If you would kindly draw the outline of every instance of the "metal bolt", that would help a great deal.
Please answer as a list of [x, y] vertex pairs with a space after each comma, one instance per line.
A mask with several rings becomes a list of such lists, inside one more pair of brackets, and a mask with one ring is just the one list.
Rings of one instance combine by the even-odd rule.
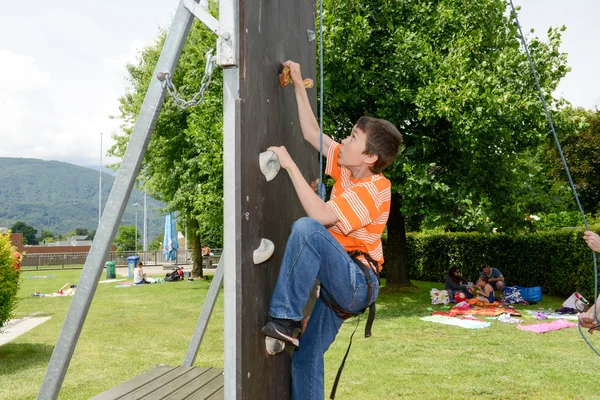
[[160, 81], [164, 81], [166, 78], [166, 73], [162, 72], [159, 72], [157, 75], [157, 79]]
[[229, 40], [230, 38], [230, 34], [229, 32], [225, 32], [222, 34], [222, 38], [225, 40]]

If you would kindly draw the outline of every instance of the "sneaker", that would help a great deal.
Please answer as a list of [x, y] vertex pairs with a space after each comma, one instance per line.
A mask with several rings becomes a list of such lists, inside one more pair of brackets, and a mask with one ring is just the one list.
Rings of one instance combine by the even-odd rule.
[[286, 319], [274, 319], [268, 322], [262, 329], [263, 334], [270, 337], [281, 340], [294, 346], [299, 347], [299, 338], [301, 331], [301, 321], [297, 321]]

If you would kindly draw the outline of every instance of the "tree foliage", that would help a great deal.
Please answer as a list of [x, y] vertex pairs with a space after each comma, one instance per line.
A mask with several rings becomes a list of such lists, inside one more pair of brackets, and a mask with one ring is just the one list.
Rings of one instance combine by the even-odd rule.
[[117, 251], [134, 251], [142, 248], [140, 244], [141, 233], [138, 229], [136, 238], [136, 227], [133, 225], [125, 225], [123, 226], [119, 226], [117, 234], [115, 238], [114, 243], [117, 247]]
[[[554, 113], [555, 124], [563, 152], [566, 159], [582, 206], [585, 212], [598, 213], [600, 209], [600, 153], [600, 112], [588, 110], [582, 108], [564, 107], [558, 112]], [[549, 170], [547, 174], [553, 184], [564, 187], [564, 191], [570, 193], [565, 197], [569, 200], [564, 202], [574, 209], [575, 205], [571, 189], [567, 186], [568, 180], [564, 166], [559, 154], [553, 137], [549, 137], [547, 141], [545, 160]]]
[[10, 229], [12, 233], [23, 233], [23, 243], [27, 245], [35, 245], [40, 244], [36, 236], [38, 231], [34, 228], [26, 223], [22, 221], [18, 221], [12, 225]]
[[0, 234], [0, 327], [10, 318], [12, 313], [17, 304], [18, 300], [17, 294], [18, 294], [20, 282], [18, 271], [13, 267], [15, 250], [11, 245], [9, 234]]

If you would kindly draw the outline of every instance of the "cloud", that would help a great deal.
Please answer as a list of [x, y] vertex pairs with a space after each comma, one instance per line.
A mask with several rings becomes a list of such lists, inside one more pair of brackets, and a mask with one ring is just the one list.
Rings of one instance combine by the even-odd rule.
[[125, 93], [127, 72], [125, 67], [128, 62], [135, 62], [139, 52], [148, 42], [134, 39], [124, 52], [99, 59], [76, 71], [59, 71], [54, 75], [40, 68], [34, 57], [15, 53], [6, 49], [0, 50], [0, 96], [0, 137], [2, 141], [0, 157], [25, 157], [64, 161], [82, 165], [100, 164], [100, 134], [102, 132], [103, 164], [111, 163], [116, 161], [105, 156], [107, 150], [114, 142], [111, 137], [113, 132], [120, 132], [120, 121], [109, 117], [118, 115], [118, 98]]

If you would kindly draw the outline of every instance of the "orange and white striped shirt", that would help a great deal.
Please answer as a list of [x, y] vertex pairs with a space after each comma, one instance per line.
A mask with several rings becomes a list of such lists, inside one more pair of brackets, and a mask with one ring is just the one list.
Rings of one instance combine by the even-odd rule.
[[336, 180], [328, 203], [340, 220], [334, 224], [327, 226], [328, 230], [346, 251], [358, 250], [369, 254], [379, 265], [380, 271], [384, 260], [381, 240], [381, 236], [388, 220], [391, 200], [391, 183], [382, 173], [361, 179], [354, 179], [349, 168], [338, 165], [340, 144], [335, 142], [330, 147], [327, 157], [326, 174]]

